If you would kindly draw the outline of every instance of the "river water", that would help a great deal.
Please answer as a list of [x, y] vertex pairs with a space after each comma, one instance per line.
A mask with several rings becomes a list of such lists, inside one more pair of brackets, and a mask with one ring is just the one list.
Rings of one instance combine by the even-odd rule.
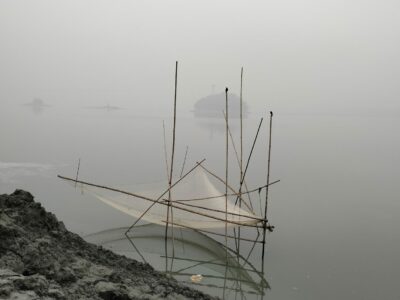
[[[224, 283], [214, 274], [207, 279], [207, 268], [201, 269], [205, 286], [198, 284], [197, 288], [221, 297], [238, 299], [400, 299], [398, 284], [400, 280], [400, 234], [400, 207], [399, 194], [400, 164], [399, 117], [349, 114], [299, 115], [274, 112], [271, 180], [282, 180], [270, 188], [269, 221], [277, 228], [267, 236], [263, 277], [270, 287], [259, 292], [243, 283], [244, 292], [239, 290], [242, 284], [228, 282], [225, 288], [209, 286]], [[76, 176], [78, 160], [81, 159], [79, 179], [111, 186], [121, 186], [165, 180], [166, 176], [163, 145], [163, 119], [166, 125], [168, 150], [170, 154], [172, 122], [170, 112], [141, 112], [131, 109], [114, 110], [65, 107], [45, 107], [38, 109], [9, 103], [0, 109], [0, 193], [9, 193], [18, 187], [30, 191], [44, 206], [66, 224], [67, 228], [83, 236], [128, 226], [134, 222], [131, 218], [58, 179], [56, 175]], [[189, 146], [186, 169], [205, 157], [206, 164], [222, 177], [224, 176], [224, 123], [218, 119], [195, 119], [190, 112], [178, 112], [177, 127], [176, 164], [178, 173], [182, 165], [186, 147]], [[266, 183], [268, 118], [264, 122], [246, 177], [252, 188]], [[244, 120], [244, 157], [247, 158], [260, 118], [252, 114]], [[256, 246], [248, 261], [254, 269], [261, 270], [261, 246]], [[165, 270], [165, 260], [156, 253], [145, 254], [157, 270]], [[235, 165], [234, 152], [230, 148], [230, 179], [237, 184], [238, 170]], [[239, 131], [238, 119], [230, 121], [232, 132], [237, 142]], [[219, 255], [221, 250], [213, 241], [202, 235], [198, 237], [216, 249], [213, 253]], [[191, 270], [176, 278], [196, 287], [190, 280]], [[196, 243], [192, 243], [194, 260], [201, 260], [202, 254], [196, 250]], [[113, 245], [117, 252], [126, 252], [125, 244]], [[251, 248], [251, 244], [242, 243], [241, 251], [246, 254]], [[255, 232], [245, 229], [242, 234], [250, 236]], [[223, 238], [217, 238], [217, 242], [223, 242]]]

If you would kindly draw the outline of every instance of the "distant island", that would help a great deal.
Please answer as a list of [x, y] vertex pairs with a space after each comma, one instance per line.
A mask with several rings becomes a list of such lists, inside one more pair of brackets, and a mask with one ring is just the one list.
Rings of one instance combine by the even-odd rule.
[[[218, 94], [213, 94], [200, 99], [195, 103], [193, 112], [195, 117], [214, 118], [223, 118], [223, 111], [225, 111], [225, 105], [226, 100], [225, 93], [223, 92]], [[228, 109], [229, 117], [238, 118], [240, 117], [240, 99], [237, 95], [233, 94], [228, 94]], [[244, 118], [247, 117], [248, 111], [248, 106], [243, 100], [242, 113]]]

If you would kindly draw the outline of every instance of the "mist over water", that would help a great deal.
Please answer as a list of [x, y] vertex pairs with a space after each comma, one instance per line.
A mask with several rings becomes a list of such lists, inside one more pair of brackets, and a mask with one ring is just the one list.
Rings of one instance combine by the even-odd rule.
[[[268, 111], [274, 111], [271, 180], [282, 180], [270, 189], [269, 220], [277, 229], [268, 235], [264, 276], [270, 287], [263, 299], [399, 299], [400, 208], [398, 182], [400, 178], [400, 123], [399, 4], [395, 1], [298, 1], [258, 2], [204, 1], [190, 4], [185, 1], [148, 1], [144, 2], [78, 1], [59, 2], [40, 0], [31, 2], [5, 1], [0, 3], [0, 144], [0, 193], [11, 193], [17, 188], [28, 190], [50, 211], [66, 224], [68, 229], [84, 236], [101, 231], [132, 225], [132, 218], [109, 207], [57, 178], [57, 173], [75, 178], [78, 162], [81, 158], [79, 179], [119, 187], [165, 181], [167, 177], [164, 155], [163, 122], [166, 128], [168, 156], [171, 150], [175, 60], [179, 60], [177, 138], [175, 161], [176, 173], [180, 173], [187, 145], [189, 149], [185, 170], [206, 157], [205, 164], [223, 178], [225, 170], [225, 125], [222, 117], [196, 117], [193, 111], [198, 100], [213, 94], [221, 94], [228, 85], [230, 94], [240, 95], [240, 68], [244, 66], [244, 96], [249, 112], [244, 121], [244, 157], [247, 158], [261, 117], [265, 118], [247, 175], [248, 187], [257, 187], [266, 183]], [[239, 179], [239, 171], [231, 146], [229, 179], [235, 186]], [[237, 147], [240, 128], [239, 119], [231, 118], [230, 125]], [[250, 263], [260, 269], [260, 251], [257, 247]], [[155, 260], [155, 268], [162, 269], [164, 262]], [[220, 290], [204, 290], [220, 296]], [[251, 246], [243, 244], [244, 252]]]
[[[395, 130], [400, 124], [399, 118], [384, 118], [356, 116], [297, 116], [276, 114], [274, 120], [271, 180], [282, 179], [270, 189], [269, 220], [276, 227], [276, 231], [268, 235], [265, 276], [272, 289], [267, 291], [267, 297], [303, 299], [316, 298], [334, 299], [351, 297], [357, 299], [391, 298], [396, 292], [398, 273], [397, 253], [400, 249], [400, 240], [396, 232], [399, 225], [400, 210], [396, 182], [400, 174], [395, 162], [400, 149], [400, 143], [395, 137]], [[1, 193], [12, 192], [16, 187], [30, 190], [44, 206], [63, 220], [69, 229], [83, 235], [130, 225], [133, 221], [130, 217], [112, 209], [56, 178], [57, 174], [75, 177], [78, 158], [81, 158], [80, 179], [117, 187], [166, 180], [163, 146], [163, 119], [169, 134], [172, 125], [170, 117], [138, 116], [131, 110], [108, 111], [79, 108], [68, 110], [52, 107], [39, 114], [24, 106], [9, 105], [0, 113], [3, 124], [14, 124], [3, 138], [1, 153]], [[203, 158], [207, 159], [206, 164], [220, 175], [224, 175], [224, 133], [218, 129], [224, 121], [210, 120], [208, 128], [200, 124], [206, 119], [197, 119], [189, 113], [182, 114], [177, 119], [178, 130], [176, 164], [179, 173], [183, 161], [185, 146], [190, 145], [185, 169]], [[267, 124], [263, 125], [248, 173], [248, 182], [254, 187], [264, 184], [266, 179]], [[245, 119], [245, 158], [249, 152], [259, 121], [255, 116]], [[230, 175], [233, 181], [239, 175], [231, 148]], [[256, 265], [260, 263], [257, 249], [252, 262]], [[239, 134], [232, 123], [233, 135], [237, 138]], [[172, 139], [167, 135], [168, 144]]]

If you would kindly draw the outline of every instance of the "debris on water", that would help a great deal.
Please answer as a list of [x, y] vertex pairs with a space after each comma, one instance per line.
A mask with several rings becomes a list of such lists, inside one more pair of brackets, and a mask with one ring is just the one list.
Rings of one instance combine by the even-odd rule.
[[201, 274], [196, 274], [198, 275], [192, 275], [191, 277], [191, 281], [195, 283], [200, 283], [202, 281], [203, 277]]

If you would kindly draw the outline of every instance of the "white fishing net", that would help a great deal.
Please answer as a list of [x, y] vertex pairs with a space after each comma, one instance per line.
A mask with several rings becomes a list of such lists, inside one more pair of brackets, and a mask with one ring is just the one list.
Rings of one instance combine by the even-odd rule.
[[[233, 192], [228, 190], [228, 202], [225, 201], [225, 186], [217, 182], [212, 176], [199, 167], [191, 173], [171, 189], [172, 214], [169, 214], [168, 220], [176, 226], [199, 228], [220, 228], [225, 227], [226, 222], [228, 226], [245, 225], [253, 225], [260, 222], [261, 217], [257, 216], [248, 208], [244, 205], [234, 205], [238, 197]], [[153, 203], [151, 201], [105, 189], [84, 184], [78, 184], [83, 190], [92, 194], [98, 199], [116, 209], [136, 218], [140, 217]], [[155, 200], [159, 199], [163, 192], [168, 190], [168, 182], [160, 182], [156, 183], [143, 185], [137, 185], [123, 188], [124, 191], [129, 192]], [[143, 220], [153, 223], [165, 225], [167, 220], [167, 209], [168, 191], [161, 198], [148, 212], [143, 215]], [[227, 223], [225, 212], [227, 207]]]

